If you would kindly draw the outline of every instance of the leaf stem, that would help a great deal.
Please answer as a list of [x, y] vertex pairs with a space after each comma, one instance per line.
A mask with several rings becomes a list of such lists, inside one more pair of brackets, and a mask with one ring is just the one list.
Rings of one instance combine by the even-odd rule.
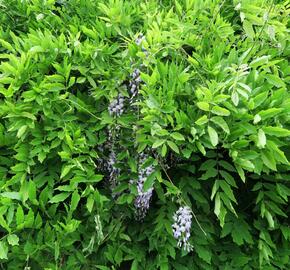
[[[202, 227], [195, 214], [192, 210], [191, 207], [189, 207], [198, 226], [204, 234], [206, 237], [207, 235], [207, 234], [203, 228]], [[173, 186], [174, 184], [171, 178], [168, 174], [165, 168], [161, 162], [158, 162], [165, 174], [168, 179], [171, 183]], [[180, 200], [187, 206], [188, 206], [188, 205], [185, 200], [184, 200], [182, 196], [178, 195], [177, 195]], [[157, 158], [158, 160], [158, 157]]]

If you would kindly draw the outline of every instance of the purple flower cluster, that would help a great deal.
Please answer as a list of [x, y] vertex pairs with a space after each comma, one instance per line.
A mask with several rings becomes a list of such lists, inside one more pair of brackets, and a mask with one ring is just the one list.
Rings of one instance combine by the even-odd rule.
[[112, 190], [117, 186], [117, 179], [120, 173], [120, 169], [115, 167], [117, 166], [116, 165], [117, 161], [115, 152], [112, 150], [109, 155], [109, 158], [107, 163], [109, 175], [109, 179], [111, 191]]
[[[136, 67], [131, 75], [131, 79], [129, 85], [129, 90], [131, 97], [131, 101], [137, 96], [139, 91], [140, 85], [142, 81], [140, 75], [140, 70], [137, 68]], [[140, 46], [141, 44], [142, 48], [142, 51], [146, 53], [147, 55], [147, 51], [142, 45], [143, 40], [145, 40], [145, 36], [142, 35], [144, 34], [140, 34], [135, 41], [136, 45]], [[138, 67], [140, 68], [143, 66], [141, 65]]]
[[123, 95], [122, 94], [118, 94], [118, 95], [109, 105], [108, 110], [110, 115], [119, 117], [120, 116], [123, 114], [124, 110], [124, 103], [125, 99]]
[[140, 71], [137, 67], [137, 69], [135, 69], [131, 75], [131, 79], [129, 85], [129, 91], [131, 95], [131, 101], [136, 95], [137, 97], [141, 81], [140, 75]]
[[192, 216], [191, 209], [187, 206], [181, 206], [175, 213], [173, 217], [174, 223], [172, 226], [174, 238], [178, 240], [177, 246], [179, 247], [183, 247], [188, 252], [192, 250], [192, 246], [189, 242], [191, 225], [192, 223]]
[[148, 157], [146, 154], [141, 154], [139, 157], [139, 168], [138, 172], [137, 189], [138, 194], [136, 198], [134, 203], [136, 210], [138, 219], [142, 219], [145, 217], [150, 205], [150, 200], [152, 196], [153, 190], [152, 186], [151, 188], [150, 188], [146, 191], [144, 191], [144, 184], [149, 175], [153, 173], [155, 168], [151, 165], [147, 167], [144, 168], [144, 164]]

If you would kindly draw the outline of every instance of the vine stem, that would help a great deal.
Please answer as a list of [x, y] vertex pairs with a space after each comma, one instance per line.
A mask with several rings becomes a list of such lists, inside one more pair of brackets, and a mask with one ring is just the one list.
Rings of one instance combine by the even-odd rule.
[[101, 120], [103, 120], [99, 117], [98, 117], [94, 114], [82, 106], [76, 102], [72, 100], [68, 99], [63, 101], [67, 102], [68, 102], [68, 101], [72, 103], [88, 113], [89, 114], [96, 119]]
[[[192, 210], [191, 207], [189, 207], [192, 214], [198, 226], [204, 234], [206, 237], [207, 235], [207, 234], [203, 228], [202, 227], [195, 214]], [[161, 162], [160, 161], [158, 162], [165, 174], [168, 179], [171, 183], [171, 184], [175, 186], [171, 178], [167, 172], [165, 168]], [[187, 206], [188, 206], [188, 205], [184, 199], [181, 197], [183, 196], [177, 195], [180, 200]], [[158, 157], [157, 158], [158, 160]]]
[[110, 234], [112, 234], [116, 228], [120, 221], [121, 223], [124, 217], [124, 214], [122, 214], [119, 218], [119, 222], [115, 224], [111, 232], [109, 234], [109, 232], [104, 236], [102, 240], [98, 245], [99, 246], [100, 246], [104, 243], [110, 238]]

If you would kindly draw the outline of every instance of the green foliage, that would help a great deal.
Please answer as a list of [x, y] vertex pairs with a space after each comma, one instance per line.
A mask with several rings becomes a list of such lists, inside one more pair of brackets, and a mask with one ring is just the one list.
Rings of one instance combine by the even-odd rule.
[[[290, 186], [289, 161], [290, 80], [289, 1], [227, 0], [124, 1], [120, 0], [99, 1], [81, 0], [0, 0], [0, 232], [0, 264], [3, 269], [153, 269], [264, 269], [289, 269], [290, 244], [289, 207]], [[135, 221], [134, 199], [137, 193], [136, 188], [128, 183], [137, 177], [137, 155], [147, 149], [152, 157], [145, 162], [155, 165], [155, 172], [149, 176], [144, 185], [145, 189], [155, 188], [148, 213], [143, 221]], [[185, 203], [190, 206], [194, 214], [190, 242], [194, 248], [189, 253], [179, 249], [172, 234], [172, 217], [179, 205]], [[141, 65], [141, 89], [133, 104], [126, 103], [125, 113], [117, 118], [108, 114], [108, 105], [120, 93], [129, 98], [127, 87], [133, 70]], [[108, 181], [108, 171], [102, 169], [102, 161], [108, 159], [108, 153], [100, 148], [109, 140], [108, 129], [120, 132], [113, 135], [117, 148], [117, 165], [120, 170], [119, 183], [114, 191], [118, 196], [112, 196]], [[135, 40], [141, 32], [146, 37], [141, 46], [136, 45]]]

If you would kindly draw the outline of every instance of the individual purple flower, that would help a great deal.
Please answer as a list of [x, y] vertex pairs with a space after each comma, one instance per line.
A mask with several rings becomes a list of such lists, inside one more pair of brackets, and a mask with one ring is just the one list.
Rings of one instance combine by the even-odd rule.
[[148, 157], [146, 154], [140, 154], [139, 159], [139, 167], [138, 171], [137, 190], [138, 194], [137, 196], [134, 203], [136, 210], [138, 219], [143, 219], [146, 215], [150, 205], [150, 201], [152, 196], [153, 191], [152, 187], [145, 191], [144, 190], [144, 184], [149, 175], [151, 175], [154, 171], [154, 167], [151, 165], [144, 168], [144, 164]]
[[124, 103], [125, 99], [123, 95], [122, 94], [118, 94], [118, 95], [109, 105], [108, 110], [110, 115], [119, 117], [120, 116], [123, 114], [124, 110]]
[[141, 44], [141, 48], [142, 52], [144, 52], [146, 56], [148, 56], [148, 52], [144, 47], [143, 45], [142, 47], [142, 43], [145, 39], [145, 36], [143, 34], [139, 34], [136, 40], [135, 41], [136, 45], [140, 46]]
[[174, 223], [172, 226], [174, 238], [178, 240], [177, 246], [187, 251], [191, 251], [193, 247], [192, 246], [189, 242], [191, 225], [192, 223], [192, 214], [191, 209], [187, 206], [181, 206], [175, 213], [173, 217]]

